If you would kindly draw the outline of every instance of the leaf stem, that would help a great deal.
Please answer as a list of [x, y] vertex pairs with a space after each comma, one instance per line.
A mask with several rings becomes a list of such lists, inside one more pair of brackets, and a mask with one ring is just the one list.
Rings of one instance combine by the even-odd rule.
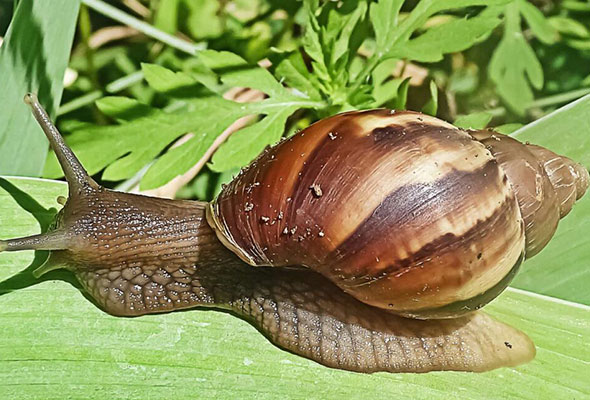
[[101, 0], [82, 0], [82, 3], [100, 13], [128, 26], [132, 27], [148, 36], [158, 40], [174, 48], [194, 56], [200, 50], [205, 48], [205, 43], [192, 43], [160, 30], [151, 25], [132, 16], [108, 4]]

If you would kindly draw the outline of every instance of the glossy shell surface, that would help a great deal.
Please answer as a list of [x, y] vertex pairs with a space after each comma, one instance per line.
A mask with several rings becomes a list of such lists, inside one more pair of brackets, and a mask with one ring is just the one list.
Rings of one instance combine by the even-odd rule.
[[208, 218], [222, 241], [248, 263], [258, 266], [306, 266], [322, 273], [345, 291], [366, 303], [417, 318], [450, 317], [480, 307], [504, 289], [523, 258], [524, 244], [524, 226], [515, 196], [505, 175], [488, 149], [469, 134], [441, 120], [414, 112], [392, 112], [387, 109], [344, 113], [318, 122], [267, 150], [228, 185], [211, 205]]

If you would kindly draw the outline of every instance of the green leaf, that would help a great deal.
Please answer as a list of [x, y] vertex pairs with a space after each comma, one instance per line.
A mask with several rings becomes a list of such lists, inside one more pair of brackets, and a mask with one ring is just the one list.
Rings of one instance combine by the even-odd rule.
[[379, 107], [383, 105], [387, 102], [397, 97], [399, 88], [404, 79], [402, 78], [393, 78], [399, 60], [390, 58], [378, 64], [372, 73], [372, 96], [375, 100], [371, 107]]
[[96, 101], [96, 105], [100, 111], [119, 122], [132, 121], [136, 119], [156, 114], [158, 111], [134, 99], [118, 96], [108, 96]]
[[155, 90], [163, 93], [174, 94], [175, 91], [184, 90], [188, 87], [192, 87], [196, 85], [195, 79], [183, 72], [174, 72], [161, 66], [154, 64], [142, 63], [141, 65], [144, 77], [149, 85]]
[[430, 91], [430, 98], [427, 102], [422, 109], [422, 112], [434, 116], [436, 116], [438, 105], [438, 89], [434, 80], [431, 80], [429, 87]]
[[[145, 106], [131, 99], [111, 98], [100, 100], [97, 105], [106, 113], [123, 123], [113, 126], [85, 126], [69, 135], [66, 140], [92, 175], [105, 168], [102, 179], [114, 181], [131, 178], [161, 154], [174, 140], [190, 132], [195, 136], [181, 145], [170, 149], [151, 165], [141, 180], [140, 186], [143, 190], [158, 187], [187, 171], [202, 158], [218, 136], [236, 120], [247, 115], [266, 115], [269, 121], [279, 121], [287, 111], [291, 113], [300, 108], [320, 108], [323, 103], [306, 98], [302, 93], [291, 91], [283, 86], [266, 70], [260, 67], [248, 65], [241, 57], [229, 52], [202, 51], [199, 55], [200, 61], [209, 72], [204, 71], [206, 77], [216, 76], [226, 87], [245, 86], [263, 91], [270, 97], [262, 102], [242, 104], [227, 100], [203, 87], [196, 79], [185, 73], [172, 71], [157, 65], [142, 64], [145, 77], [151, 87], [175, 100], [173, 112]], [[265, 134], [256, 129], [266, 129], [263, 123], [245, 131], [264, 141], [258, 145], [263, 147], [273, 141], [276, 136], [275, 126]], [[48, 177], [61, 177], [62, 173], [55, 157], [51, 156], [46, 163], [44, 175]], [[249, 160], [256, 154], [244, 153], [241, 159]], [[243, 140], [251, 140], [242, 134]]]
[[475, 112], [467, 115], [463, 115], [456, 118], [453, 124], [458, 127], [466, 129], [481, 129], [485, 128], [492, 118], [492, 114], [484, 111], [480, 112]]
[[320, 38], [320, 27], [315, 14], [317, 7], [317, 0], [304, 0], [304, 7], [306, 20], [305, 27], [305, 32], [302, 41], [305, 52], [310, 56], [313, 61], [313, 70], [320, 80], [326, 82], [330, 82], [331, 79], [326, 62], [322, 45]]
[[[73, 276], [65, 271], [55, 271], [45, 276], [43, 282], [36, 281], [31, 273], [35, 266], [32, 252], [0, 253], [0, 377], [0, 390], [5, 398], [36, 398], [51, 399], [76, 398], [95, 399], [114, 398], [141, 399], [160, 397], [194, 398], [195, 394], [203, 398], [282, 398], [378, 398], [396, 396], [402, 398], [457, 399], [506, 398], [536, 399], [543, 398], [584, 398], [590, 395], [587, 368], [590, 351], [587, 341], [590, 330], [590, 308], [510, 288], [485, 309], [493, 316], [526, 332], [537, 344], [537, 356], [531, 363], [514, 368], [504, 368], [485, 373], [440, 372], [424, 374], [354, 373], [328, 368], [275, 347], [252, 326], [228, 313], [200, 309], [134, 318], [112, 317], [99, 310], [72, 285]], [[64, 183], [26, 179], [0, 180], [0, 238], [37, 233], [40, 229], [36, 218], [45, 219], [52, 214], [47, 208], [58, 208], [55, 198], [68, 192]]]
[[462, 51], [487, 38], [494, 28], [500, 24], [501, 20], [494, 16], [485, 15], [468, 19], [457, 19], [434, 27], [417, 37], [399, 46], [391, 51], [390, 55], [399, 58], [406, 58], [418, 61], [427, 62], [433, 62], [441, 60], [444, 54]]
[[171, 34], [175, 34], [178, 29], [178, 20], [179, 6], [182, 0], [169, 0], [165, 1], [161, 1], [155, 9], [154, 12], [154, 26], [159, 29]]
[[523, 116], [526, 106], [535, 98], [528, 82], [537, 89], [541, 89], [543, 85], [543, 69], [534, 52], [523, 36], [521, 30], [518, 3], [511, 3], [505, 8], [506, 19], [504, 35], [500, 43], [494, 52], [489, 65], [489, 76], [496, 85], [497, 91], [509, 108]]
[[[366, 1], [360, 1], [350, 1], [339, 7], [334, 3], [327, 3], [333, 7], [328, 14], [329, 21], [324, 31], [324, 49], [330, 49], [330, 66], [336, 71], [338, 71], [337, 66], [340, 60], [343, 66], [348, 64], [348, 55], [351, 51], [351, 37], [357, 25], [365, 18], [366, 12], [368, 7]], [[331, 21], [335, 21], [336, 26], [332, 26]], [[354, 54], [357, 48], [352, 48]], [[333, 37], [328, 36], [331, 32]], [[342, 60], [343, 56], [346, 59]]]
[[[587, 261], [590, 257], [590, 235], [587, 230], [590, 225], [590, 196], [587, 192], [585, 197], [576, 204], [570, 214], [560, 221], [557, 233], [545, 249], [525, 264], [514, 283], [518, 287], [590, 305], [590, 272]], [[538, 144], [590, 167], [590, 101], [590, 94], [514, 132], [513, 136], [519, 140]]]
[[525, 0], [517, 0], [515, 4], [518, 4], [521, 14], [522, 14], [534, 35], [541, 41], [546, 44], [552, 44], [556, 42], [558, 38], [557, 30], [553, 27], [538, 8]]
[[507, 123], [509, 124], [505, 124], [494, 127], [493, 130], [503, 134], [510, 134], [523, 127], [523, 124], [519, 123]]
[[[379, 41], [380, 45], [376, 49], [375, 53], [378, 58], [395, 56], [398, 46], [409, 39], [413, 32], [422, 26], [430, 16], [441, 11], [473, 6], [494, 6], [508, 3], [512, 0], [494, 0], [490, 1], [478, 0], [421, 0], [404, 20], [393, 31], [393, 33], [387, 34]], [[389, 27], [396, 26], [395, 21], [399, 8], [397, 2], [393, 4], [386, 2], [381, 6], [384, 9], [389, 8], [393, 8], [393, 14], [389, 13], [384, 14], [386, 18], [390, 18], [390, 21], [384, 21], [382, 17], [378, 18], [377, 23], [378, 29], [375, 25], [375, 21], [372, 20], [374, 28], [380, 30], [382, 36], [384, 33], [384, 29], [390, 29]], [[379, 13], [375, 12], [371, 14], [373, 18]]]
[[223, 31], [223, 24], [220, 17], [220, 2], [216, 0], [183, 0], [182, 4], [186, 9], [188, 17], [186, 21], [187, 28], [195, 39], [215, 38], [221, 35]]
[[287, 119], [296, 109], [296, 107], [289, 107], [268, 116], [256, 123], [240, 130], [232, 135], [217, 151], [212, 158], [210, 168], [214, 171], [221, 172], [241, 167], [246, 165], [261, 153], [266, 146], [276, 143], [282, 137], [285, 127], [285, 123]]
[[315, 100], [320, 100], [321, 96], [317, 88], [318, 86], [317, 77], [309, 73], [305, 64], [303, 58], [299, 52], [295, 52], [287, 58], [282, 60], [278, 65], [275, 72], [276, 77], [281, 82], [285, 82], [290, 87], [297, 90], [309, 98]]
[[51, 116], [55, 116], [62, 94], [64, 74], [70, 54], [79, 6], [79, 0], [23, 0], [19, 3], [0, 50], [0, 102], [2, 109], [0, 113], [0, 173], [6, 174], [39, 176], [44, 165], [48, 147], [45, 137], [22, 100], [26, 92], [36, 92]]
[[397, 95], [393, 101], [393, 109], [397, 110], [401, 110], [406, 109], [407, 98], [408, 94], [409, 85], [411, 78], [409, 77], [403, 80], [400, 84], [397, 91]]
[[561, 33], [568, 35], [576, 36], [580, 38], [586, 38], [590, 37], [590, 32], [586, 26], [580, 22], [574, 19], [566, 17], [560, 16], [553, 16], [548, 19], [548, 22], [557, 30]]
[[399, 12], [404, 2], [403, 0], [380, 0], [377, 2], [372, 4], [370, 10], [370, 17], [375, 34], [377, 49], [386, 49], [390, 43], [394, 40], [396, 30], [398, 23]]
[[[183, 129], [183, 133], [194, 132], [194, 137], [181, 145], [171, 149], [159, 158], [147, 171], [140, 184], [140, 189], [145, 190], [161, 186], [190, 169], [205, 153], [212, 144], [216, 137], [238, 118], [249, 114], [248, 110], [236, 103], [219, 98], [207, 98], [193, 101], [194, 111], [190, 113], [192, 129]], [[177, 115], [189, 119], [189, 113], [182, 113]]]
[[590, 11], [590, 3], [583, 1], [567, 0], [562, 2], [562, 8], [567, 9], [575, 11]]

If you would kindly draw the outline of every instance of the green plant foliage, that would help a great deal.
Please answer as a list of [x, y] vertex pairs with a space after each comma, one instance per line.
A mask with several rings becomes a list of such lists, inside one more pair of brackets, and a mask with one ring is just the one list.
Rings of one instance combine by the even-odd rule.
[[523, 35], [521, 25], [521, 14], [525, 18], [533, 33], [540, 41], [550, 44], [554, 43], [557, 37], [557, 32], [545, 18], [539, 10], [525, 0], [515, 0], [506, 6], [504, 10], [505, 16], [504, 35], [491, 60], [489, 67], [489, 76], [496, 85], [498, 93], [509, 107], [518, 114], [522, 115], [528, 105], [534, 98], [531, 86], [539, 91], [543, 86], [543, 69], [533, 50]]
[[[276, 141], [282, 134], [286, 118], [297, 109], [322, 105], [300, 94], [294, 94], [288, 91], [264, 68], [250, 66], [239, 56], [226, 52], [205, 51], [199, 54], [204, 66], [210, 73], [193, 76], [181, 72], [175, 73], [158, 65], [143, 64], [143, 72], [150, 87], [176, 101], [174, 111], [150, 108], [130, 100], [109, 100], [98, 104], [102, 111], [120, 119], [121, 114], [130, 113], [136, 117], [117, 126], [98, 126], [84, 127], [69, 136], [69, 143], [92, 175], [104, 168], [103, 180], [122, 180], [133, 176], [149, 163], [173, 141], [186, 133], [195, 132], [195, 136], [179, 146], [172, 148], [147, 170], [140, 185], [145, 189], [158, 187], [185, 172], [204, 154], [218, 135], [237, 119], [244, 116], [262, 114], [267, 116], [258, 123], [247, 128], [244, 142], [244, 132], [231, 141], [241, 146], [239, 163], [248, 163], [267, 145]], [[223, 87], [246, 86], [263, 91], [270, 97], [259, 103], [240, 104], [223, 98], [205, 87], [211, 87], [211, 76], [219, 79]], [[213, 167], [217, 172], [240, 166], [231, 156], [236, 150], [226, 144], [213, 161]], [[62, 173], [55, 157], [51, 155], [46, 165], [44, 176], [59, 177]], [[253, 132], [259, 140], [252, 142], [248, 134]]]
[[[84, 126], [69, 135], [68, 141], [92, 175], [105, 168], [102, 179], [113, 181], [129, 179], [151, 163], [174, 141], [184, 134], [191, 133], [192, 138], [180, 145], [169, 149], [150, 166], [141, 180], [142, 190], [158, 187], [189, 170], [209, 149], [220, 134], [239, 118], [249, 115], [259, 115], [260, 120], [240, 130], [218, 149], [212, 159], [211, 170], [217, 172], [228, 171], [247, 164], [266, 146], [275, 142], [283, 135], [287, 119], [297, 110], [312, 108], [321, 116], [359, 107], [388, 105], [397, 109], [405, 109], [409, 87], [409, 79], [389, 79], [396, 58], [401, 57], [424, 61], [437, 61], [446, 53], [460, 51], [485, 38], [500, 22], [496, 12], [483, 12], [474, 18], [455, 19], [429, 29], [415, 38], [411, 38], [431, 15], [444, 10], [470, 6], [503, 4], [507, 1], [484, 2], [477, 0], [464, 0], [460, 2], [422, 1], [402, 22], [398, 21], [401, 2], [379, 1], [369, 8], [367, 2], [358, 0], [339, 7], [336, 3], [304, 2], [305, 33], [302, 38], [302, 48], [311, 60], [312, 72], [308, 71], [300, 52], [279, 52], [274, 76], [264, 68], [251, 65], [233, 52], [204, 50], [198, 54], [198, 63], [191, 71], [175, 72], [157, 65], [144, 64], [142, 68], [146, 80], [151, 89], [168, 99], [168, 105], [162, 109], [113, 99], [97, 103], [98, 108], [121, 123], [115, 126]], [[221, 97], [222, 92], [235, 87], [246, 87], [264, 92], [269, 97], [257, 103], [239, 104]], [[371, 23], [375, 32], [375, 48], [373, 56], [354, 73], [353, 62], [364, 37]], [[176, 5], [172, 4], [155, 17], [169, 30], [176, 29], [171, 22]], [[430, 99], [424, 107], [425, 112], [436, 114], [439, 94], [433, 82], [430, 91]], [[48, 177], [60, 177], [61, 173], [54, 158], [49, 157], [44, 174]], [[372, 76], [377, 83], [374, 89], [363, 81]], [[136, 116], [133, 120], [120, 115]]]
[[71, 48], [79, 5], [79, 0], [23, 0], [19, 3], [0, 50], [0, 173], [18, 175], [39, 176], [43, 168], [47, 151], [47, 144], [44, 136], [22, 101], [24, 94], [31, 91], [38, 93], [51, 115], [55, 116], [61, 97], [63, 86], [63, 79]]

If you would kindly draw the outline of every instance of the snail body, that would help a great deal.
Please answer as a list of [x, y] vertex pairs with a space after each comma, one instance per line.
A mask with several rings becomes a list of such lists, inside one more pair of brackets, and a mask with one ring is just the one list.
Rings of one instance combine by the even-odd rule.
[[438, 119], [417, 113], [374, 110], [340, 114], [321, 121], [266, 150], [225, 187], [212, 203], [160, 199], [106, 190], [92, 180], [64, 142], [33, 94], [25, 98], [47, 135], [67, 178], [70, 194], [50, 233], [0, 242], [0, 250], [51, 250], [49, 259], [37, 274], [64, 267], [74, 272], [84, 288], [104, 310], [115, 315], [130, 316], [201, 306], [228, 308], [258, 326], [275, 344], [329, 366], [363, 372], [453, 370], [479, 371], [526, 362], [535, 356], [534, 346], [525, 334], [475, 311], [497, 296], [509, 283], [524, 259], [537, 253], [551, 238], [559, 221], [588, 187], [588, 173], [583, 167], [544, 148], [526, 144], [490, 131], [464, 131]]

